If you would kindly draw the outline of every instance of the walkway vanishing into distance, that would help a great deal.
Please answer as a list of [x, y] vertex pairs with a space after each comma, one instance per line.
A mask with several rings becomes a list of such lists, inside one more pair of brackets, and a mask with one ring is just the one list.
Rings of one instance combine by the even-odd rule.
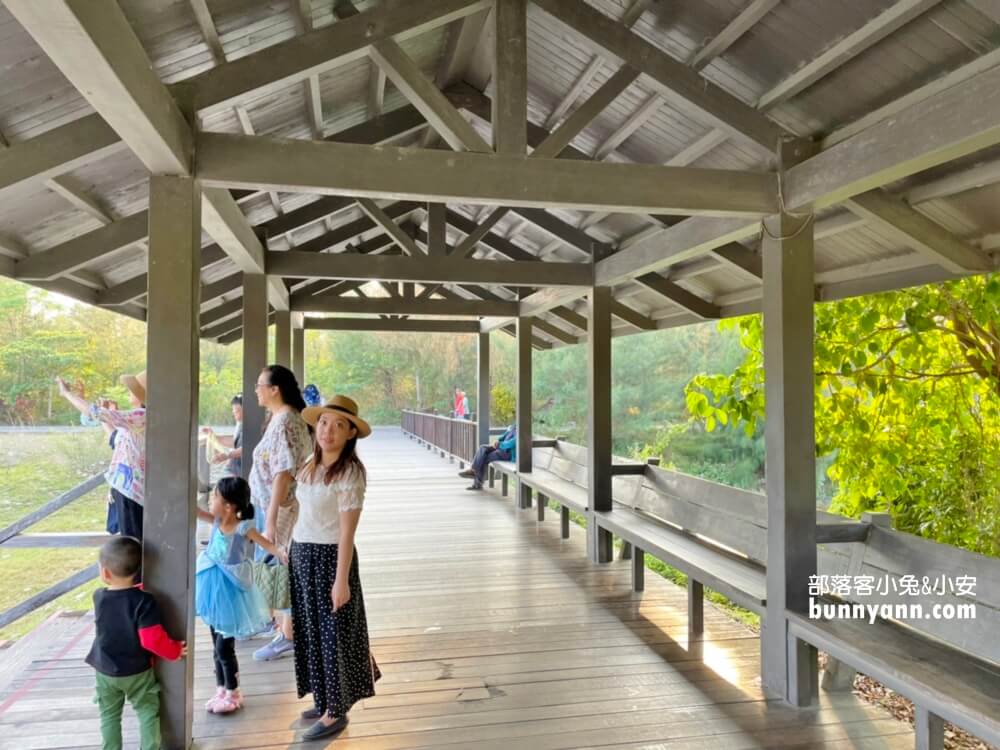
[[[374, 653], [384, 673], [377, 696], [354, 708], [346, 733], [329, 745], [344, 750], [388, 750], [454, 747], [482, 750], [658, 747], [694, 750], [755, 748], [908, 749], [914, 745], [911, 729], [851, 695], [820, 692], [820, 707], [800, 711], [763, 699], [759, 686], [759, 641], [756, 634], [707, 605], [705, 642], [687, 643], [686, 591], [655, 575], [647, 575], [645, 592], [631, 593], [627, 560], [597, 566], [586, 560], [583, 529], [574, 527], [569, 541], [560, 540], [558, 513], [538, 524], [534, 510], [520, 511], [498, 492], [467, 493], [454, 465], [406, 439], [398, 429], [385, 427], [361, 445], [369, 473], [369, 492], [357, 542]], [[99, 748], [98, 718], [92, 697], [93, 673], [82, 661], [92, 638], [92, 619], [55, 617], [0, 663], [10, 678], [0, 694], [0, 749]], [[327, 746], [322, 743], [298, 744], [299, 713], [308, 703], [296, 699], [291, 659], [257, 664], [249, 656], [260, 640], [242, 644], [240, 654], [246, 709], [229, 717], [195, 713], [196, 750], [230, 750]], [[208, 633], [200, 626], [196, 649], [195, 706], [199, 707], [215, 689]], [[126, 725], [126, 745], [137, 736], [131, 716]]]

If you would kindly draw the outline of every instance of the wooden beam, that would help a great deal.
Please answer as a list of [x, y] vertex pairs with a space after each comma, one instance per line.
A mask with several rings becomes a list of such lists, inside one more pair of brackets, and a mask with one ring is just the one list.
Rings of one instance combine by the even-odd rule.
[[573, 139], [587, 127], [639, 77], [639, 71], [628, 65], [624, 65], [603, 84], [556, 129], [549, 134], [532, 152], [532, 156], [543, 158], [554, 158], [560, 155]]
[[536, 316], [533, 320], [535, 329], [557, 340], [569, 345], [573, 345], [579, 342], [578, 337]]
[[351, 17], [343, 17], [338, 22], [266, 48], [208, 71], [193, 78], [195, 102], [199, 109], [211, 110], [230, 105], [233, 100], [249, 92], [259, 90], [261, 95], [303, 82], [313, 75], [365, 58], [370, 46], [386, 40], [405, 41], [484, 9], [489, 5], [489, 0], [407, 0], [407, 2], [381, 5]]
[[763, 115], [705, 79], [652, 44], [590, 5], [572, 0], [534, 0], [535, 4], [582, 35], [597, 53], [604, 51], [640, 70], [655, 82], [661, 93], [668, 101], [684, 101], [699, 111], [699, 118], [743, 141], [752, 143], [771, 154], [781, 134], [781, 129]]
[[762, 280], [762, 262], [760, 256], [738, 243], [732, 242], [711, 250], [708, 254], [731, 269], [740, 273], [749, 281], [759, 284]]
[[588, 290], [577, 287], [549, 287], [532, 293], [520, 301], [520, 315], [525, 316], [537, 316], [585, 296]]
[[141, 44], [123, 12], [116, 4], [107, 6], [81, 0], [54, 0], [44, 3], [27, 0], [11, 0], [6, 6], [72, 84], [119, 135], [151, 173], [158, 174], [190, 174], [194, 145], [191, 130], [174, 100], [156, 73]]
[[382, 114], [384, 107], [384, 99], [386, 83], [387, 78], [384, 70], [372, 61], [369, 82], [368, 105], [368, 114], [369, 118], [374, 118]]
[[[325, 123], [323, 111], [322, 96], [318, 74], [311, 76], [304, 85], [307, 99], [307, 109], [309, 114], [313, 137], [316, 141], [322, 139], [325, 135]], [[370, 117], [374, 117], [381, 113], [381, 109], [379, 111], [369, 115]]]
[[636, 281], [689, 312], [703, 319], [715, 319], [721, 317], [719, 307], [701, 298], [660, 275], [655, 273], [650, 273], [637, 277]]
[[[199, 326], [203, 329], [211, 325], [219, 323], [224, 320], [240, 314], [242, 310], [242, 299], [235, 299], [212, 308], [209, 311], [201, 313], [199, 319]], [[240, 321], [236, 320], [234, 327], [240, 325]]]
[[[207, 71], [174, 85], [185, 92], [199, 110], [208, 112], [231, 106], [240, 97], [255, 90], [263, 94], [307, 80], [310, 76], [365, 57], [370, 44], [381, 39], [393, 38], [403, 41], [488, 8], [491, 0], [411, 0], [396, 7], [380, 6], [357, 16], [272, 46]], [[0, 151], [0, 190], [16, 187], [30, 181], [59, 175], [118, 152], [126, 146], [100, 115], [89, 115]], [[21, 0], [22, 6], [37, 6], [30, 0]], [[363, 129], [373, 133], [370, 123]]]
[[757, 102], [757, 108], [764, 110], [790, 98], [824, 77], [903, 26], [937, 5], [941, 0], [897, 0], [894, 4], [857, 30], [826, 49], [819, 56], [797, 70], [761, 96]]
[[[143, 583], [145, 590], [155, 595], [163, 612], [163, 625], [171, 636], [194, 644], [194, 598], [198, 472], [194, 448], [198, 430], [199, 358], [198, 312], [201, 230], [199, 184], [192, 177], [154, 176], [150, 178], [149, 224], [150, 228], [149, 269], [150, 285], [146, 359], [149, 371], [146, 448], [157, 460], [146, 465], [149, 494], [145, 501], [143, 549]], [[161, 725], [167, 747], [190, 747], [193, 721], [193, 658], [174, 662], [158, 659], [155, 666], [161, 693]]]
[[504, 255], [512, 260], [537, 261], [537, 257], [516, 245], [508, 239], [492, 231], [484, 231], [484, 228], [489, 226], [494, 216], [500, 209], [496, 210], [482, 223], [477, 225], [470, 220], [454, 211], [448, 210], [446, 216], [449, 224], [467, 235], [466, 239], [451, 253], [455, 257], [467, 257], [471, 255], [471, 251], [462, 252], [461, 249], [471, 237], [475, 237], [477, 241]]
[[713, 129], [690, 144], [665, 162], [665, 166], [688, 166], [728, 139], [726, 133], [717, 129]]
[[477, 321], [462, 321], [405, 319], [393, 318], [380, 319], [372, 318], [314, 318], [306, 317], [305, 322], [305, 330], [335, 330], [381, 332], [459, 333], [479, 333], [479, 325]]
[[593, 156], [594, 160], [599, 161], [604, 159], [616, 150], [637, 130], [652, 118], [664, 103], [659, 95], [654, 94], [648, 97], [644, 103], [637, 109], [614, 131], [599, 145]]
[[394, 41], [386, 41], [371, 47], [370, 56], [394, 84], [421, 113], [430, 124], [453, 149], [481, 152], [491, 152], [491, 148], [453, 106], [441, 92]]
[[310, 31], [314, 29], [314, 22], [312, 12], [312, 0], [295, 0], [294, 4], [296, 14], [298, 21], [301, 25], [304, 32]]
[[[148, 275], [143, 273], [99, 292], [94, 303], [100, 306], [116, 307], [133, 302], [148, 293]], [[203, 247], [201, 255], [201, 270], [205, 269], [228, 258], [226, 254], [215, 244]]]
[[46, 187], [63, 197], [75, 207], [105, 225], [111, 224], [114, 220], [104, 208], [99, 205], [95, 199], [86, 194], [82, 186], [77, 183], [72, 177], [64, 175], [51, 178], [45, 181]]
[[108, 254], [125, 249], [148, 237], [148, 216], [146, 211], [142, 211], [87, 233], [42, 252], [35, 254], [16, 262], [13, 272], [16, 278], [24, 280], [51, 280], [63, 275], [71, 273]]
[[467, 227], [463, 230], [467, 235], [453, 250], [454, 257], [467, 258], [474, 253], [480, 241], [489, 234], [491, 229], [508, 213], [508, 208], [500, 207], [492, 211], [484, 220], [473, 226], [465, 224], [463, 220], [456, 224], [459, 219], [466, 219], [455, 212], [449, 212], [448, 217], [449, 222], [459, 228]]
[[[236, 105], [234, 109], [244, 134], [249, 135], [255, 135], [256, 133], [248, 112], [244, 106], [240, 105]], [[273, 191], [268, 191], [268, 196], [273, 209], [278, 217], [284, 213], [277, 193]]]
[[513, 212], [525, 219], [530, 223], [566, 244], [590, 256], [599, 259], [611, 249], [606, 244], [592, 237], [576, 227], [541, 209], [529, 208], [513, 208]]
[[789, 209], [797, 210], [809, 205], [817, 209], [838, 203], [848, 198], [996, 144], [1000, 141], [1000, 71], [998, 66], [928, 98], [924, 99], [789, 169], [783, 181], [785, 203]]
[[447, 45], [435, 81], [438, 89], [444, 89], [460, 80], [463, 73], [467, 70], [473, 53], [480, 40], [485, 23], [491, 11], [484, 10], [455, 22], [450, 27]]
[[[205, 187], [202, 194], [202, 219], [205, 230], [244, 273], [263, 273], [265, 249], [244, 215], [229, 192], [222, 189]], [[268, 299], [275, 310], [288, 310], [288, 292], [280, 278], [267, 278]]]
[[191, 7], [206, 44], [212, 53], [214, 59], [217, 64], [225, 63], [226, 59], [224, 50], [215, 25], [207, 4], [207, 0], [190, 0]]
[[950, 233], [943, 227], [917, 211], [899, 199], [882, 190], [875, 190], [855, 196], [847, 201], [848, 208], [854, 213], [879, 226], [932, 261], [955, 273], [991, 270], [993, 264], [987, 256]]
[[363, 256], [341, 253], [305, 253], [296, 251], [278, 252], [271, 251], [266, 254], [268, 273], [283, 277], [399, 281], [410, 281], [424, 283], [473, 283], [515, 286], [586, 286], [592, 276], [591, 264], [554, 263], [517, 261], [469, 260], [425, 256], [419, 257], [399, 257]]
[[[360, 218], [339, 226], [322, 235], [297, 246], [295, 250], [301, 252], [321, 252], [326, 251], [351, 240], [363, 233], [378, 226], [368, 215]], [[419, 203], [401, 201], [386, 206], [381, 209], [389, 217], [394, 220], [419, 209]]]
[[280, 191], [382, 197], [407, 198], [420, 201], [604, 210], [627, 213], [689, 214], [694, 213], [759, 215], [777, 210], [777, 182], [774, 174], [579, 161], [567, 159], [542, 159], [496, 154], [456, 153], [280, 139], [203, 132], [199, 137], [198, 176], [207, 187], [254, 188]]
[[517, 302], [488, 301], [455, 299], [449, 300], [400, 298], [392, 299], [381, 298], [355, 299], [337, 294], [323, 294], [303, 297], [292, 295], [292, 310], [308, 313], [340, 313], [363, 314], [418, 315], [430, 315], [454, 317], [499, 316], [516, 316], [518, 308]]
[[657, 327], [655, 321], [622, 303], [612, 299], [611, 304], [611, 314], [642, 331], [655, 330]]
[[493, 17], [495, 22], [494, 47], [494, 60], [493, 133], [494, 147], [498, 154], [523, 155], [527, 153], [527, 0], [495, 0]]
[[595, 277], [601, 285], [610, 285], [620, 283], [636, 276], [661, 270], [671, 265], [695, 258], [725, 245], [754, 235], [759, 229], [760, 223], [736, 218], [691, 217], [670, 227], [657, 235], [618, 252], [595, 264]]
[[599, 55], [595, 55], [574, 82], [572, 86], [556, 106], [545, 122], [544, 127], [550, 130], [556, 127], [562, 118], [589, 85], [605, 63], [604, 59]]
[[429, 203], [428, 208], [428, 228], [427, 233], [428, 237], [427, 250], [429, 255], [436, 256], [443, 256], [448, 254], [446, 237], [447, 231], [447, 208], [445, 204], [439, 203]]
[[242, 272], [237, 272], [203, 286], [201, 299], [202, 305], [217, 298], [238, 290], [243, 286], [243, 276]]
[[380, 207], [373, 200], [366, 198], [358, 198], [358, 204], [368, 217], [378, 225], [382, 227], [405, 254], [416, 257], [424, 254], [411, 237]]
[[722, 31], [710, 40], [688, 60], [688, 65], [695, 70], [700, 70], [710, 63], [713, 59], [721, 55], [775, 7], [781, 0], [752, 0]]

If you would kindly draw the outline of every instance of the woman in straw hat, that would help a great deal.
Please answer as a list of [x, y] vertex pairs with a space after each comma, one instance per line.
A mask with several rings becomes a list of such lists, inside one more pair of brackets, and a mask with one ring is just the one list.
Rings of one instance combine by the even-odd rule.
[[129, 391], [132, 410], [110, 409], [107, 401], [102, 404], [92, 404], [71, 390], [64, 379], [60, 377], [56, 378], [60, 394], [84, 415], [117, 431], [110, 465], [105, 475], [117, 512], [120, 534], [142, 540], [145, 472], [146, 388], [146, 374], [144, 370], [136, 375], [122, 375], [119, 382]]
[[318, 739], [333, 736], [347, 725], [347, 713], [355, 702], [374, 695], [374, 683], [380, 675], [369, 650], [369, 637], [354, 539], [363, 506], [366, 486], [366, 470], [356, 452], [357, 441], [371, 434], [370, 426], [358, 414], [357, 404], [347, 396], [336, 395], [323, 405], [303, 410], [303, 419], [315, 428], [314, 454], [299, 474], [297, 491], [301, 511], [294, 529], [290, 555], [292, 606], [296, 635], [295, 670], [299, 698], [311, 693], [315, 706], [303, 713], [303, 718], [318, 720], [304, 733], [304, 739]]

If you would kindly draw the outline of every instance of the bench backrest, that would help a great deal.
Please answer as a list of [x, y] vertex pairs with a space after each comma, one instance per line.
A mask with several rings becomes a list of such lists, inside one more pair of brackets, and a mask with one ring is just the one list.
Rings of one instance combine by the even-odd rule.
[[702, 538], [711, 543], [739, 553], [759, 563], [766, 563], [767, 537], [767, 516], [766, 501], [761, 494], [727, 486], [674, 471], [648, 465], [641, 476], [618, 476], [613, 479], [613, 495], [616, 502]]
[[[870, 605], [888, 605], [892, 608], [884, 619], [889, 619], [1000, 666], [1000, 571], [1000, 559], [980, 555], [948, 545], [938, 543], [880, 525], [873, 525], [866, 542], [827, 546], [825, 558], [830, 565], [824, 570], [822, 554], [820, 573], [847, 576], [850, 592], [842, 591], [837, 597], [849, 602]], [[975, 577], [974, 596], [959, 595], [957, 584], [964, 577]], [[875, 580], [876, 585], [870, 593], [858, 594], [856, 575]], [[975, 619], [958, 619], [959, 606], [975, 605]], [[946, 611], [934, 612], [935, 605], [955, 607], [955, 616], [945, 619]], [[913, 612], [895, 611], [897, 605], [919, 605], [920, 609]], [[919, 585], [919, 594], [912, 594], [914, 578]], [[925, 577], [930, 591], [925, 591]], [[824, 583], [836, 583], [832, 578]]]

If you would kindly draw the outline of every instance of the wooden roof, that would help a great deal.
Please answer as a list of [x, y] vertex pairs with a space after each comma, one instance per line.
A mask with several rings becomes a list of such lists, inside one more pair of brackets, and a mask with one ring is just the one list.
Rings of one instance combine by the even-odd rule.
[[[560, 159], [692, 167], [691, 180], [708, 170], [733, 170], [732, 183], [774, 170], [778, 136], [807, 138], [820, 153], [783, 175], [782, 194], [787, 208], [815, 205], [817, 299], [832, 299], [992, 270], [1000, 240], [1000, 11], [995, 0], [784, 0], [657, 2], [646, 0], [529, 0], [527, 19], [527, 137], [532, 149], [572, 117], [594, 109]], [[322, 64], [321, 56], [304, 63], [306, 42], [326, 43], [334, 26], [354, 22], [330, 0], [121, 0], [118, 4], [160, 80], [181, 103], [194, 88], [199, 132], [446, 149], [455, 138], [492, 144], [494, 16], [491, 1], [355, 2], [370, 34], [382, 34], [381, 20], [405, 16], [423, 21], [395, 34], [403, 59], [435, 83], [468, 126], [448, 119], [429, 128], [422, 93], [398, 89], [377, 43]], [[447, 244], [482, 261], [538, 260], [573, 265], [538, 273], [538, 290], [596, 258], [597, 280], [615, 286], [615, 336], [755, 311], [761, 295], [758, 219], [685, 215], [521, 205], [499, 213], [477, 243], [463, 242], [494, 210], [487, 200], [453, 201], [433, 220], [427, 202], [379, 198], [380, 182], [361, 203], [323, 184], [322, 168], [291, 191], [255, 189], [262, 181], [235, 156], [244, 143], [198, 136], [197, 163], [206, 167], [205, 183], [251, 181], [232, 195], [248, 224], [262, 228], [269, 251], [397, 253], [424, 248], [443, 222]], [[141, 319], [144, 304], [149, 163], [120, 141], [16, 17], [25, 2], [12, 0], [0, 8], [0, 195], [0, 272]], [[456, 315], [507, 317], [524, 284], [381, 284], [375, 279], [313, 281], [287, 273], [292, 310], [355, 315], [366, 313], [358, 297], [392, 298], [371, 305], [371, 315], [394, 309], [415, 319], [435, 317], [432, 301], [451, 301]], [[203, 236], [203, 336], [224, 341], [239, 337], [240, 265], [224, 239]], [[540, 305], [539, 345], [562, 345], [585, 338], [580, 302], [569, 294], [562, 306]], [[270, 268], [294, 268], [293, 256], [267, 256]], [[686, 186], [663, 185], [676, 204]], [[401, 229], [385, 234], [386, 216]], [[448, 276], [466, 278], [460, 262]], [[333, 258], [323, 273], [341, 273]], [[402, 257], [393, 269], [418, 263]], [[485, 164], [471, 152], [467, 164]]]

